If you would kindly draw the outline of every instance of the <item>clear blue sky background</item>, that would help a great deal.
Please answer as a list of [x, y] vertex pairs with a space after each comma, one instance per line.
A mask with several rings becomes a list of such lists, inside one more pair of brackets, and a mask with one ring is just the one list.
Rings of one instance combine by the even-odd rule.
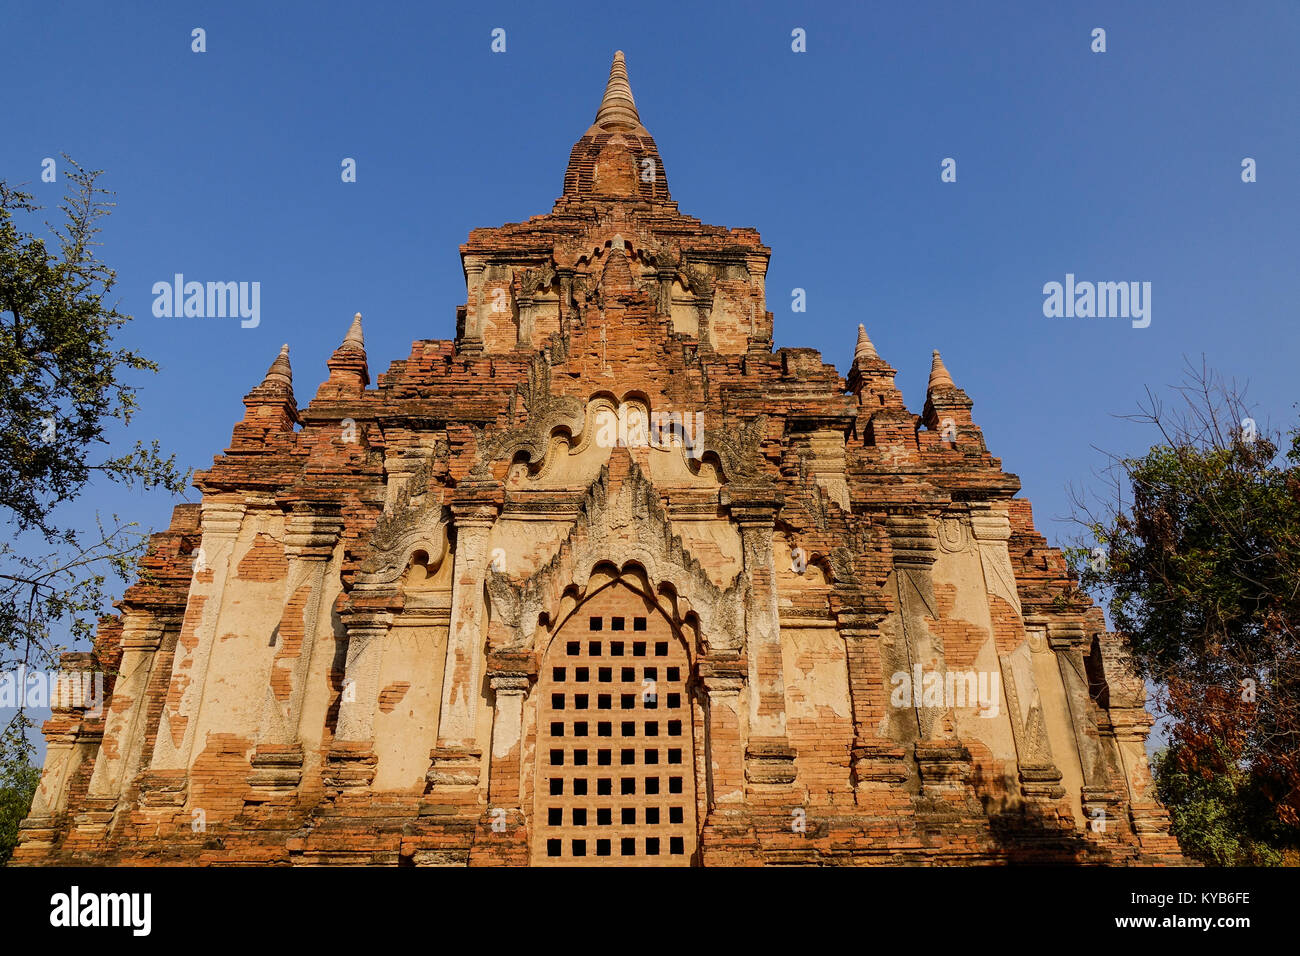
[[[1057, 544], [1069, 535], [1067, 483], [1086, 482], [1106, 451], [1138, 451], [1155, 436], [1114, 416], [1133, 411], [1145, 388], [1176, 382], [1186, 355], [1248, 382], [1262, 422], [1293, 422], [1300, 203], [1300, 3], [1214, 3], [602, 4], [177, 3], [8, 2], [0, 16], [6, 48], [0, 175], [54, 207], [65, 185], [40, 183], [41, 159], [64, 152], [104, 174], [119, 204], [103, 235], [102, 257], [118, 270], [121, 307], [137, 317], [120, 339], [159, 362], [161, 373], [139, 378], [141, 410], [119, 441], [158, 439], [187, 466], [208, 467], [282, 342], [290, 343], [298, 401], [308, 403], [355, 311], [363, 311], [372, 378], [420, 338], [450, 338], [465, 288], [456, 248], [470, 230], [547, 212], [560, 191], [569, 149], [593, 119], [614, 49], [624, 49], [640, 114], [659, 144], [674, 199], [708, 224], [757, 227], [773, 252], [767, 288], [779, 346], [815, 347], [844, 373], [862, 321], [914, 410], [920, 411], [933, 347], [971, 398], [991, 450], [1021, 479], [1041, 530]], [[1041, 286], [1070, 272], [1082, 279], [1152, 282], [1152, 325], [1140, 330], [1121, 319], [1045, 319]], [[191, 279], [261, 282], [261, 327], [243, 330], [236, 319], [153, 318], [151, 286], [179, 271]], [[96, 508], [165, 527], [173, 501], [99, 486], [64, 518], [88, 526]], [[807, 314], [791, 314], [790, 289], [807, 289]], [[958, 182], [940, 183], [942, 158], [958, 160]], [[1257, 159], [1258, 183], [1242, 184], [1240, 161]], [[1092, 28], [1107, 29], [1107, 53], [1090, 52]], [[340, 181], [342, 158], [357, 159], [358, 182]], [[206, 29], [207, 53], [191, 53], [192, 28]], [[489, 50], [494, 27], [507, 30], [507, 52]], [[807, 30], [807, 53], [791, 52], [793, 28]]]

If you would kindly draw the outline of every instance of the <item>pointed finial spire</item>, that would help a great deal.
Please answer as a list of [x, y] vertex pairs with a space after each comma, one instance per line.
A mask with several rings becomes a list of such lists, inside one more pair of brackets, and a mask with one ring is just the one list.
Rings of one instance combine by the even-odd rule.
[[340, 348], [355, 348], [364, 351], [364, 341], [362, 327], [362, 315], [359, 311], [355, 316]]
[[854, 361], [873, 359], [878, 359], [879, 357], [873, 345], [868, 336], [863, 324], [858, 324], [858, 333], [854, 356]]
[[362, 324], [362, 315], [358, 312], [354, 317], [345, 338], [326, 363], [330, 371], [329, 379], [317, 389], [317, 398], [353, 395], [369, 385], [369, 379]]
[[287, 343], [281, 346], [279, 353], [268, 370], [262, 384], [265, 385], [278, 382], [292, 388], [292, 373], [289, 358], [289, 347]]
[[606, 89], [594, 123], [598, 127], [610, 129], [632, 129], [642, 124], [632, 94], [622, 50], [615, 52]]
[[938, 387], [955, 388], [955, 384], [950, 374], [943, 363], [938, 350], [934, 350], [933, 354], [931, 371], [927, 390], [931, 391]]

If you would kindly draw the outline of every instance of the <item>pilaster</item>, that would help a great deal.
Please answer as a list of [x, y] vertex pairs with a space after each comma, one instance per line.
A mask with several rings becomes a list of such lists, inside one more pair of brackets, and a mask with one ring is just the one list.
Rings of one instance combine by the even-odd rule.
[[706, 859], [726, 863], [742, 860], [757, 848], [758, 843], [745, 797], [746, 759], [742, 733], [742, 712], [741, 697], [749, 669], [746, 660], [738, 654], [712, 654], [696, 660], [696, 683], [702, 688], [704, 697], [707, 809], [700, 839], [700, 853]]
[[290, 513], [286, 524], [285, 543], [288, 566], [284, 613], [289, 614], [299, 589], [306, 587], [308, 591], [302, 612], [301, 639], [295, 642], [281, 632], [266, 689], [256, 748], [251, 760], [253, 770], [249, 778], [250, 792], [246, 799], [257, 802], [283, 797], [295, 790], [300, 782], [304, 758], [299, 729], [307, 673], [314, 647], [327, 569], [344, 526], [341, 518], [330, 510], [320, 511], [309, 506], [299, 506]]
[[492, 692], [494, 706], [489, 764], [487, 807], [476, 828], [469, 862], [496, 865], [527, 865], [529, 860], [529, 839], [523, 789], [523, 707], [525, 698], [536, 678], [536, 661], [531, 653], [503, 653], [491, 654], [488, 660], [488, 682]]
[[484, 351], [483, 330], [483, 277], [485, 270], [485, 265], [481, 260], [466, 258], [464, 263], [467, 279], [467, 307], [464, 334], [458, 345], [458, 352], [467, 355], [479, 355]]
[[1046, 620], [1049, 647], [1055, 654], [1065, 693], [1070, 720], [1079, 754], [1085, 789], [1102, 787], [1103, 783], [1100, 773], [1100, 761], [1099, 744], [1095, 722], [1092, 718], [1083, 647], [1086, 637], [1083, 622], [1071, 617], [1057, 617]]
[[840, 612], [838, 630], [845, 643], [850, 702], [853, 716], [854, 739], [850, 749], [850, 772], [856, 804], [874, 803], [880, 791], [894, 790], [910, 776], [906, 764], [908, 751], [895, 740], [876, 736], [876, 729], [885, 716], [886, 694], [880, 649], [882, 613]]
[[[932, 569], [937, 559], [938, 541], [933, 519], [927, 516], [893, 516], [888, 519], [887, 528], [891, 540], [898, 612], [903, 635], [909, 674], [918, 666], [925, 672], [943, 673], [945, 665], [942, 643], [930, 633], [927, 621], [939, 618], [934, 591]], [[912, 703], [920, 739], [929, 741], [936, 731], [934, 714], [920, 706], [920, 694], [913, 688]]]
[[468, 482], [461, 483], [451, 504], [456, 534], [451, 609], [437, 743], [431, 754], [431, 765], [426, 778], [433, 803], [460, 802], [470, 799], [476, 800], [482, 762], [482, 751], [477, 736], [477, 710], [481, 689], [485, 634], [485, 577], [489, 560], [488, 539], [502, 504], [502, 488], [496, 481]]
[[[50, 701], [51, 715], [42, 728], [47, 746], [47, 758], [27, 817], [23, 824], [25, 842], [45, 843], [54, 836], [48, 832], [66, 809], [71, 781], [86, 759], [98, 752], [103, 738], [101, 716], [89, 706], [94, 697], [89, 684], [82, 680], [84, 674], [92, 683], [95, 675], [92, 655], [83, 653], [63, 654], [54, 699]], [[26, 685], [25, 673], [20, 670], [19, 687]]]
[[122, 655], [112, 695], [105, 718], [104, 740], [108, 745], [102, 748], [97, 756], [89, 785], [88, 800], [98, 812], [116, 808], [124, 789], [137, 773], [143, 756], [147, 707], [147, 688], [164, 632], [164, 624], [148, 612], [130, 609], [123, 614]]
[[198, 725], [209, 664], [215, 641], [237, 540], [248, 506], [243, 500], [205, 499], [201, 505], [201, 542], [180, 635], [173, 660], [171, 680], [160, 721], [149, 771], [141, 782], [141, 798], [146, 806], [183, 805], [186, 799], [188, 770]]
[[787, 732], [783, 665], [772, 540], [775, 517], [779, 504], [775, 487], [756, 486], [732, 491], [729, 512], [740, 528], [745, 567], [750, 579], [750, 588], [745, 600], [745, 620], [748, 655], [748, 678], [750, 685], [748, 738], [746, 746], [745, 774], [752, 794], [765, 794], [788, 791], [796, 781], [795, 751], [790, 745]]
[[379, 678], [384, 642], [392, 623], [392, 610], [354, 607], [344, 614], [347, 643], [345, 671], [335, 735], [327, 761], [326, 785], [342, 792], [367, 788], [373, 779], [377, 763], [374, 747], [374, 717], [378, 702]]
[[[1022, 794], [1028, 800], [1050, 803], [1064, 795], [1063, 775], [1055, 762], [1047, 733], [1040, 692], [1031, 661], [1031, 649], [1027, 637], [1012, 652], [998, 654], [1003, 686], [1007, 700], [1013, 740], [1016, 749], [1019, 781]], [[970, 517], [971, 531], [980, 555], [985, 584], [991, 607], [994, 597], [1006, 603], [1023, 622], [1023, 614], [1007, 544], [1010, 537], [1010, 523], [1005, 513], [989, 508], [975, 510]]]

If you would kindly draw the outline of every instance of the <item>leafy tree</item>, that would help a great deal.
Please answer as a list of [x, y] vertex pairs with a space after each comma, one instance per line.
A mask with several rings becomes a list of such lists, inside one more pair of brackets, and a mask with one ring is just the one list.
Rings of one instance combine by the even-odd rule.
[[1189, 369], [1172, 411], [1151, 391], [1134, 420], [1155, 427], [1161, 440], [1139, 457], [1109, 457], [1106, 493], [1090, 502], [1075, 495], [1076, 516], [1099, 546], [1070, 550], [1082, 586], [1105, 599], [1113, 626], [1128, 636], [1137, 670], [1152, 685], [1157, 713], [1167, 722], [1168, 746], [1154, 767], [1158, 789], [1169, 810], [1184, 853], [1205, 862], [1223, 865], [1279, 863], [1300, 851], [1300, 647], [1296, 630], [1300, 613], [1300, 424], [1284, 435], [1261, 428], [1248, 413], [1243, 392], [1203, 366]]
[[[0, 519], [10, 527], [10, 540], [0, 543], [0, 671], [56, 669], [66, 641], [87, 642], [108, 596], [106, 582], [110, 574], [125, 580], [147, 544], [146, 535], [114, 518], [90, 532], [64, 524], [60, 507], [79, 498], [97, 477], [130, 487], [183, 492], [188, 479], [153, 441], [117, 456], [110, 453], [109, 429], [128, 424], [136, 407], [135, 388], [127, 381], [132, 373], [157, 370], [155, 364], [136, 352], [115, 346], [113, 336], [130, 318], [108, 300], [117, 276], [95, 255], [100, 223], [115, 205], [98, 183], [99, 171], [86, 171], [65, 155], [67, 188], [60, 223], [47, 225], [52, 243], [22, 227], [39, 209], [31, 195], [0, 180]], [[10, 817], [25, 815], [31, 799], [29, 722], [21, 708], [4, 732], [0, 762], [0, 860], [8, 856]]]
[[1248, 769], [1230, 753], [1214, 754], [1214, 758], [1223, 768], [1222, 772], [1206, 774], [1188, 765], [1192, 763], [1179, 750], [1165, 749], [1156, 755], [1153, 767], [1160, 799], [1169, 810], [1174, 830], [1186, 855], [1208, 864], [1225, 866], [1244, 865], [1279, 865], [1295, 861], [1285, 849], [1293, 837], [1280, 822], [1261, 789], [1252, 785]]
[[29, 761], [29, 746], [26, 736], [29, 721], [17, 719], [8, 724], [0, 734], [0, 865], [7, 863], [17, 842], [19, 825], [28, 812], [39, 781], [40, 770]]

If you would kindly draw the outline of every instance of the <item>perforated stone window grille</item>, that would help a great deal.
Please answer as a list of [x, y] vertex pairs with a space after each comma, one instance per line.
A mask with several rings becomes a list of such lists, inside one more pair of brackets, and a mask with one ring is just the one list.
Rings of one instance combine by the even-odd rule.
[[691, 719], [686, 689], [689, 668], [686, 651], [663, 616], [648, 611], [639, 597], [618, 584], [597, 595], [566, 623], [547, 651], [540, 682], [533, 862], [542, 865], [688, 865], [695, 849], [695, 803]]

